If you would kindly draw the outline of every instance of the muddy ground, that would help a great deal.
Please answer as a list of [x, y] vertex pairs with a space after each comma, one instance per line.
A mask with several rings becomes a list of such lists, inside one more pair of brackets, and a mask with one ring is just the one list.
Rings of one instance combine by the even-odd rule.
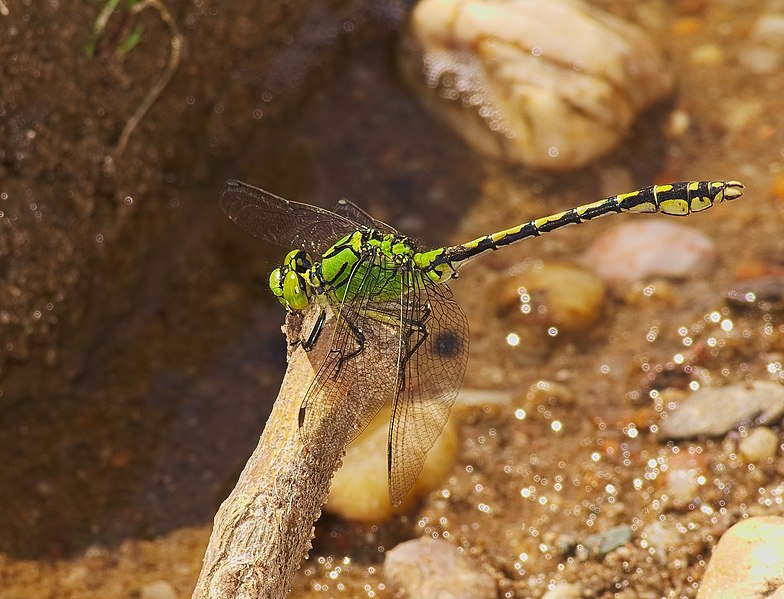
[[[316, 547], [292, 596], [335, 594], [333, 564], [350, 554], [343, 596], [386, 596], [379, 567], [384, 551], [400, 539], [447, 530], [491, 568], [508, 597], [540, 596], [550, 579], [581, 580], [587, 596], [693, 596], [713, 543], [729, 524], [759, 508], [757, 489], [780, 479], [776, 462], [762, 468], [762, 480], [735, 471], [727, 508], [709, 533], [687, 541], [676, 565], [647, 560], [640, 547], [621, 567], [610, 558], [583, 563], [542, 556], [520, 573], [509, 546], [492, 542], [502, 530], [520, 529], [520, 520], [503, 520], [498, 514], [519, 514], [514, 492], [497, 492], [493, 525], [475, 516], [475, 473], [466, 479], [466, 466], [500, 455], [512, 464], [523, 448], [548, 463], [580, 463], [607, 443], [624, 443], [623, 424], [650, 406], [637, 400], [654, 381], [647, 369], [662, 370], [679, 347], [678, 326], [692, 327], [712, 311], [726, 309], [725, 293], [739, 278], [779, 271], [784, 263], [782, 216], [784, 125], [779, 107], [784, 70], [755, 74], [742, 60], [754, 19], [775, 4], [692, 1], [602, 5], [623, 17], [644, 21], [661, 39], [680, 83], [674, 99], [650, 112], [614, 154], [566, 178], [485, 162], [432, 119], [397, 78], [394, 57], [397, 34], [405, 19], [405, 2], [185, 2], [166, 5], [185, 43], [178, 70], [119, 155], [115, 148], [124, 126], [168, 63], [172, 33], [153, 5], [135, 15], [122, 7], [114, 11], [92, 57], [84, 52], [101, 5], [52, 1], [9, 3], [0, 21], [0, 453], [0, 597], [130, 597], [162, 579], [181, 597], [190, 596], [216, 508], [231, 488], [262, 430], [285, 367], [281, 311], [262, 283], [280, 252], [241, 234], [217, 208], [217, 190], [234, 176], [300, 201], [330, 206], [340, 196], [352, 198], [378, 217], [433, 245], [472, 238], [482, 233], [600, 196], [609, 173], [623, 172], [636, 185], [686, 178], [741, 178], [749, 188], [743, 203], [688, 223], [710, 235], [719, 247], [715, 270], [675, 285], [672, 301], [643, 301], [632, 289], [616, 293], [605, 307], [601, 324], [584, 338], [556, 339], [546, 352], [532, 356], [503, 343], [509, 326], [494, 313], [491, 290], [506, 268], [528, 256], [575, 261], [605, 222], [500, 255], [473, 272], [473, 284], [453, 287], [472, 325], [472, 354], [466, 385], [478, 389], [525, 389], [539, 379], [566, 379], [582, 409], [560, 415], [573, 435], [554, 435], [547, 421], [520, 430], [512, 406], [466, 409], [461, 417], [465, 443], [449, 487], [465, 499], [445, 506], [437, 492], [417, 511], [358, 539], [358, 527], [326, 518], [317, 527]], [[757, 334], [703, 358], [718, 383], [766, 377], [765, 355], [784, 352], [780, 338]], [[626, 489], [650, 457], [672, 449], [643, 432], [641, 441], [601, 476]], [[602, 525], [646, 517], [654, 488], [647, 496], [631, 493], [620, 512], [595, 502]], [[720, 68], [701, 68], [689, 60], [694, 50], [709, 42], [721, 45], [726, 57]], [[478, 469], [485, 489], [524, 484], [489, 466]], [[687, 111], [691, 125], [674, 139], [662, 132], [673, 109]], [[736, 315], [737, 328], [759, 332], [772, 316], [752, 311]], [[122, 55], [116, 49], [140, 24], [144, 31], [139, 45]], [[700, 442], [707, 452], [720, 452], [720, 443]], [[645, 340], [654, 321], [663, 335]], [[530, 541], [513, 534], [515, 551]], [[688, 520], [688, 509], [668, 515]], [[596, 367], [612, 364], [612, 377]], [[574, 503], [597, 499], [569, 495]]]

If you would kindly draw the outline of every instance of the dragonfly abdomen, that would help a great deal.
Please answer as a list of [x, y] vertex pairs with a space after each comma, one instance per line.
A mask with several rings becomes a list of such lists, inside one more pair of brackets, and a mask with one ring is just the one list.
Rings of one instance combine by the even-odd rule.
[[737, 181], [688, 181], [646, 187], [632, 192], [613, 196], [538, 219], [433, 253], [429, 257], [430, 263], [425, 269], [433, 280], [445, 280], [454, 276], [458, 268], [475, 257], [487, 251], [493, 250], [573, 224], [579, 224], [608, 214], [626, 212], [651, 213], [659, 212], [668, 215], [683, 216], [704, 210], [719, 202], [736, 199], [742, 195], [743, 185]]

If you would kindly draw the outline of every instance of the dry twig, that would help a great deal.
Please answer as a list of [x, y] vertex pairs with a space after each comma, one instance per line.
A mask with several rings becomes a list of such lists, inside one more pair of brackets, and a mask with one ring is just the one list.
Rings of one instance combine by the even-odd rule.
[[[343, 451], [328, 451], [321, 455], [313, 455], [303, 446], [298, 430], [298, 415], [302, 399], [315, 375], [310, 359], [318, 364], [317, 348], [308, 354], [298, 346], [290, 355], [287, 371], [281, 389], [259, 443], [239, 478], [237, 485], [218, 511], [200, 575], [192, 599], [229, 599], [250, 598], [282, 599], [290, 587], [294, 574], [307, 554], [313, 534], [313, 526], [327, 497], [332, 476], [342, 460]], [[290, 340], [299, 337], [301, 318], [290, 314], [287, 318], [287, 334]], [[310, 323], [315, 315], [312, 306], [305, 314], [305, 322]], [[329, 422], [325, 422], [323, 428], [326, 432], [332, 429]], [[330, 335], [326, 329], [322, 334], [328, 339]]]
[[145, 97], [134, 113], [126, 123], [119, 137], [114, 153], [116, 158], [121, 156], [131, 135], [152, 105], [153, 105], [170, 81], [180, 64], [183, 41], [182, 37], [171, 14], [166, 7], [156, 0], [143, 0], [131, 8], [132, 13], [136, 14], [148, 7], [155, 9], [169, 29], [170, 33], [170, 50], [168, 60], [164, 71]]

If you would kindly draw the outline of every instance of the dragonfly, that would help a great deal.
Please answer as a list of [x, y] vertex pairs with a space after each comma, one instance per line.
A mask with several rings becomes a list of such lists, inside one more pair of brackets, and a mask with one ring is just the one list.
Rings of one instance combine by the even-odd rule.
[[[354, 203], [342, 198], [332, 210], [287, 200], [241, 181], [229, 180], [221, 192], [220, 205], [230, 219], [253, 236], [290, 250], [280, 266], [271, 272], [268, 287], [287, 311], [300, 314], [313, 302], [320, 310], [309, 331], [302, 332], [301, 346], [307, 352], [326, 342], [326, 350], [314, 368], [315, 375], [300, 404], [299, 435], [308, 451], [321, 452], [324, 437], [321, 423], [328, 416], [342, 447], [356, 437], [386, 404], [391, 408], [387, 453], [387, 468], [390, 502], [399, 505], [421, 473], [426, 457], [445, 425], [465, 374], [469, 350], [469, 331], [466, 317], [447, 284], [458, 275], [460, 268], [479, 255], [573, 224], [579, 224], [609, 214], [627, 212], [684, 216], [742, 196], [744, 185], [737, 181], [690, 181], [656, 185], [610, 197], [530, 221], [461, 244], [429, 250], [384, 222], [375, 219]], [[333, 315], [330, 333], [325, 334], [329, 311]]]

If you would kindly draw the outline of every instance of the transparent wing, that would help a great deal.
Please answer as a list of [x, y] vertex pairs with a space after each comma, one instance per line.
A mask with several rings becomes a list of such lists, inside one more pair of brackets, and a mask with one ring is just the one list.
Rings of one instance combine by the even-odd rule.
[[368, 268], [378, 259], [377, 250], [369, 249], [353, 269], [351, 285], [356, 292], [351, 299], [340, 304], [332, 303], [335, 321], [331, 338], [316, 343], [328, 343], [328, 352], [304, 398], [300, 412], [300, 434], [306, 447], [315, 453], [338, 450], [359, 435], [385, 403], [391, 400], [397, 387], [396, 382], [401, 351], [400, 310], [399, 302], [376, 302], [388, 285], [399, 285], [399, 270], [386, 268]]
[[[383, 405], [391, 400], [392, 412], [388, 442], [388, 468], [390, 499], [394, 505], [399, 504], [415, 482], [423, 467], [426, 457], [445, 425], [464, 376], [467, 362], [469, 341], [467, 320], [460, 306], [453, 300], [449, 286], [430, 284], [408, 266], [396, 268], [371, 268], [380, 259], [375, 250], [369, 249], [355, 268], [351, 285], [356, 292], [349, 301], [331, 306], [336, 315], [332, 337], [326, 341], [329, 349], [303, 401], [300, 413], [300, 433], [304, 443], [312, 452], [337, 451], [361, 433]], [[389, 287], [405, 291], [394, 300], [378, 301], [379, 297], [388, 297]]]
[[320, 256], [339, 239], [365, 226], [344, 216], [315, 206], [289, 201], [256, 187], [234, 180], [229, 180], [221, 191], [220, 206], [230, 219], [254, 236], [289, 249], [299, 248], [304, 250], [312, 256]]
[[348, 199], [342, 197], [333, 208], [334, 212], [368, 228], [373, 228], [383, 233], [397, 234], [398, 232], [394, 228], [380, 220], [375, 219], [371, 215]]
[[413, 273], [403, 300], [404, 317], [403, 357], [401, 361], [396, 396], [393, 402], [388, 444], [388, 469], [390, 497], [394, 505], [399, 504], [411, 488], [421, 472], [428, 452], [436, 441], [446, 423], [465, 374], [469, 347], [469, 336], [467, 319], [458, 303], [452, 300], [451, 291], [446, 284], [431, 284]]

